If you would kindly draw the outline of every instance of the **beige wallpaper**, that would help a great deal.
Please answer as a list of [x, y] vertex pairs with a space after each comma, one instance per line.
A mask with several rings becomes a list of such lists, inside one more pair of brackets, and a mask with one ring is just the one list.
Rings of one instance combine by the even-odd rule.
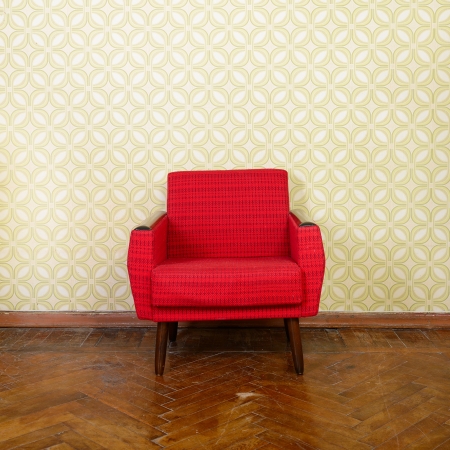
[[128, 310], [134, 308], [126, 273], [126, 255], [129, 230], [151, 211], [165, 208], [167, 173], [174, 170], [261, 167], [281, 167], [289, 171], [291, 207], [308, 209], [322, 228], [327, 253], [327, 270], [321, 305], [321, 310], [374, 311], [448, 311], [450, 307], [450, 150], [450, 9], [448, 1], [303, 0], [299, 1], [203, 1], [2, 0], [0, 10], [0, 310]]

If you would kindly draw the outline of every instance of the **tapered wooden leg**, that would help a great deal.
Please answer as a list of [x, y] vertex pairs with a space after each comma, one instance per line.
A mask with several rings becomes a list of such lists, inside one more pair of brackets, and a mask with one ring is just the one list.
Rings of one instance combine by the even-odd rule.
[[287, 322], [288, 319], [284, 319], [284, 325], [286, 336], [288, 342], [290, 341], [289, 332]]
[[177, 345], [176, 340], [177, 336], [178, 322], [170, 322], [169, 325], [169, 347], [173, 347]]
[[304, 366], [303, 359], [303, 355], [300, 331], [298, 318], [291, 318], [289, 319], [285, 319], [287, 323], [290, 338], [290, 342], [293, 360], [295, 370], [298, 375], [303, 374]]
[[158, 322], [157, 327], [156, 343], [155, 356], [155, 374], [158, 376], [162, 376], [164, 372], [166, 355], [169, 326], [169, 322]]

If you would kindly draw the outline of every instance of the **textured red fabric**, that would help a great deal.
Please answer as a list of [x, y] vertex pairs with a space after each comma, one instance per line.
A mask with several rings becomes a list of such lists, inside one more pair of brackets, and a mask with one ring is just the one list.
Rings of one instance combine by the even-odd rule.
[[169, 218], [168, 257], [248, 257], [271, 256], [289, 256], [288, 217], [289, 207], [287, 171], [275, 169], [251, 169], [247, 170], [213, 171], [173, 172], [168, 175], [168, 192], [167, 209]]
[[299, 318], [301, 313], [300, 304], [293, 306], [272, 306], [239, 308], [235, 307], [225, 308], [171, 308], [153, 307], [153, 320], [157, 322], [172, 321], [194, 321], [217, 320], [235, 320], [279, 318]]
[[137, 230], [132, 231], [130, 239], [127, 262], [127, 265], [133, 297], [137, 314], [140, 319], [153, 319], [151, 308], [151, 276], [153, 268], [166, 259], [167, 255], [167, 242], [168, 220], [167, 215], [153, 229], [149, 231]]
[[322, 286], [325, 268], [325, 258], [321, 234], [318, 226], [313, 226], [299, 227], [299, 221], [293, 214], [289, 214], [289, 223], [291, 256], [301, 268], [303, 274], [302, 285], [302, 290], [301, 317], [313, 316], [318, 313]]
[[297, 305], [301, 302], [301, 271], [298, 265], [289, 257], [260, 257], [256, 258], [169, 258], [152, 270], [152, 306], [167, 307], [194, 307], [203, 308], [264, 306]]
[[288, 198], [287, 175], [283, 170], [245, 170], [179, 173], [170, 173], [168, 188], [168, 214], [150, 231], [132, 231], [127, 264], [138, 318], [159, 321], [284, 318], [316, 315], [318, 310], [325, 265], [325, 259], [319, 226], [299, 227], [299, 220], [288, 212]]

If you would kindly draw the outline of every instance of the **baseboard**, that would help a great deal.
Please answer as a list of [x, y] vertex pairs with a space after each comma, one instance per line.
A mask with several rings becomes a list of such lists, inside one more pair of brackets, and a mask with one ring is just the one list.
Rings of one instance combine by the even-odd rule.
[[[78, 327], [91, 328], [109, 328], [155, 327], [157, 323], [150, 321], [140, 321], [134, 312], [116, 312], [94, 313], [72, 312], [12, 312], [0, 312], [0, 327], [25, 327], [66, 328]], [[426, 329], [437, 328], [450, 328], [450, 314], [444, 313], [367, 313], [333, 312], [321, 312], [317, 316], [300, 319], [300, 326], [307, 328], [420, 328]], [[179, 327], [282, 327], [284, 322], [280, 319], [265, 319], [263, 320], [184, 322], [180, 322]]]

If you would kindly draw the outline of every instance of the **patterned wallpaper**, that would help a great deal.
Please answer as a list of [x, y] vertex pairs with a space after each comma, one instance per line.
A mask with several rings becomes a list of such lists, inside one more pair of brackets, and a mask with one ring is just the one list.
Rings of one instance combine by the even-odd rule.
[[165, 208], [167, 173], [174, 170], [263, 167], [281, 167], [289, 171], [291, 207], [307, 209], [322, 227], [327, 257], [327, 268], [321, 310], [374, 311], [448, 311], [450, 307], [450, 66], [450, 9], [448, 0], [299, 0], [166, 1], [162, 0], [1, 0], [0, 9], [0, 310], [128, 310], [134, 308], [126, 273], [126, 255], [129, 230], [150, 212]]

